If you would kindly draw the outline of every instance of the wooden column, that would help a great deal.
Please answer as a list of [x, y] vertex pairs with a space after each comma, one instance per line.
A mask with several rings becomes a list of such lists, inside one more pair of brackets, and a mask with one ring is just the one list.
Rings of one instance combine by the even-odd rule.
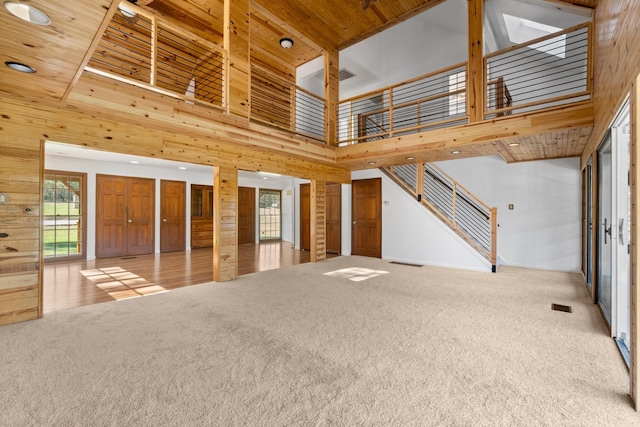
[[485, 103], [484, 80], [483, 47], [483, 0], [467, 0], [468, 6], [468, 57], [467, 80], [467, 112], [470, 123], [482, 121], [484, 117], [483, 111]]
[[631, 105], [631, 216], [631, 309], [631, 320], [630, 379], [630, 394], [635, 403], [636, 410], [640, 410], [640, 403], [638, 397], [638, 385], [640, 381], [640, 362], [638, 353], [639, 349], [640, 332], [638, 325], [640, 318], [640, 274], [639, 255], [640, 229], [639, 225], [640, 215], [638, 204], [640, 197], [638, 162], [640, 157], [640, 77], [639, 75], [632, 86]]
[[226, 94], [227, 111], [234, 115], [242, 117], [249, 117], [250, 107], [250, 69], [249, 34], [250, 0], [224, 0], [224, 47], [228, 55], [228, 78]]
[[13, 115], [4, 115], [0, 122], [0, 151], [2, 155], [2, 168], [0, 172], [0, 325], [35, 319], [42, 316], [41, 233], [41, 187], [43, 168], [43, 145], [39, 136], [16, 124]]
[[311, 196], [310, 210], [311, 218], [311, 252], [310, 256], [311, 262], [315, 262], [326, 259], [326, 181], [322, 180], [311, 180], [310, 188]]
[[213, 211], [214, 209], [213, 249], [213, 280], [217, 282], [229, 281], [237, 278], [237, 216], [238, 182], [236, 169], [229, 167], [214, 167]]
[[324, 56], [325, 60], [324, 70], [325, 76], [325, 89], [324, 93], [325, 97], [325, 142], [329, 145], [337, 145], [337, 109], [339, 101], [339, 52], [336, 50], [330, 50], [325, 52]]
[[420, 200], [421, 200], [425, 197], [424, 192], [424, 184], [425, 164], [423, 163], [418, 163], [416, 167], [416, 194], [420, 196]]

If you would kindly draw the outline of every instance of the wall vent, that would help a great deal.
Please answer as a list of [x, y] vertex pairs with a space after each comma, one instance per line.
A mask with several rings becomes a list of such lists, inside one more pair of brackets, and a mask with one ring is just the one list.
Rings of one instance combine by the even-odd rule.
[[342, 81], [350, 78], [355, 76], [355, 74], [345, 68], [343, 68], [339, 70], [339, 81]]

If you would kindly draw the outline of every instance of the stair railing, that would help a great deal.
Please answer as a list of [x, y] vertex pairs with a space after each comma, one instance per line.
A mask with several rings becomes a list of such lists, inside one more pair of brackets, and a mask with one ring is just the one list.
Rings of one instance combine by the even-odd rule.
[[496, 272], [497, 260], [497, 208], [488, 206], [465, 188], [434, 165], [426, 163], [395, 166], [383, 169], [391, 178], [408, 192], [416, 197], [419, 202], [434, 213], [460, 236], [464, 239], [492, 264], [492, 271]]

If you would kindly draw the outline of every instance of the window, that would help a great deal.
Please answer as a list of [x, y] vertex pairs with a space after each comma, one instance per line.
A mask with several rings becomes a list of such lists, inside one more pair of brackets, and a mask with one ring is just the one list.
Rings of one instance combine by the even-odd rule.
[[47, 259], [74, 258], [83, 258], [85, 253], [84, 211], [85, 187], [85, 174], [66, 172], [55, 172], [47, 171], [45, 175], [43, 197], [43, 256]]
[[465, 91], [466, 87], [466, 71], [462, 71], [448, 76], [449, 93], [461, 90], [463, 91], [449, 96], [449, 116], [457, 115], [466, 113], [466, 95]]
[[[507, 14], [503, 14], [503, 18], [505, 23], [509, 39], [513, 42], [518, 44], [527, 42], [531, 40], [561, 31], [562, 29], [526, 19], [512, 16]], [[530, 45], [531, 48], [563, 59], [565, 58], [566, 34]]]
[[281, 240], [281, 190], [267, 190], [261, 189], [259, 192], [259, 213], [260, 235], [260, 241], [269, 240]]

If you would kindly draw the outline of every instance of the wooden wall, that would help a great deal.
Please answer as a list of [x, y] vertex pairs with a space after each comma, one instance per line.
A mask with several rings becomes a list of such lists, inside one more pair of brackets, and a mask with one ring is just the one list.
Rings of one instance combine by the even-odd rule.
[[41, 237], [40, 228], [41, 216], [40, 211], [42, 164], [42, 143], [39, 135], [31, 129], [4, 123], [0, 127], [0, 151], [2, 155], [2, 166], [0, 170], [0, 287], [0, 325], [37, 318], [42, 315], [41, 292], [40, 287], [41, 279]]
[[594, 58], [593, 83], [594, 91], [593, 95], [595, 123], [594, 130], [582, 157], [582, 166], [597, 148], [611, 124], [618, 110], [630, 92], [632, 83], [640, 72], [640, 3], [636, 0], [610, 0], [599, 2], [595, 12]]
[[[639, 296], [640, 276], [638, 272], [638, 241], [640, 237], [637, 224], [640, 219], [637, 202], [638, 198], [638, 187], [637, 183], [638, 171], [638, 128], [640, 121], [638, 114], [638, 104], [640, 100], [637, 87], [640, 70], [640, 3], [636, 0], [611, 0], [598, 2], [595, 13], [594, 60], [593, 78], [594, 122], [594, 130], [582, 155], [582, 167], [586, 166], [589, 157], [593, 156], [595, 171], [598, 147], [627, 96], [634, 92], [631, 101], [632, 113], [632, 153], [631, 157], [632, 197], [632, 236], [631, 313], [632, 317], [631, 328], [631, 380], [630, 393], [636, 404], [636, 409], [640, 409], [640, 402], [638, 402], [639, 360], [637, 341], [640, 337], [638, 326]], [[594, 249], [597, 233], [594, 233]], [[594, 188], [598, 183], [594, 178]]]

